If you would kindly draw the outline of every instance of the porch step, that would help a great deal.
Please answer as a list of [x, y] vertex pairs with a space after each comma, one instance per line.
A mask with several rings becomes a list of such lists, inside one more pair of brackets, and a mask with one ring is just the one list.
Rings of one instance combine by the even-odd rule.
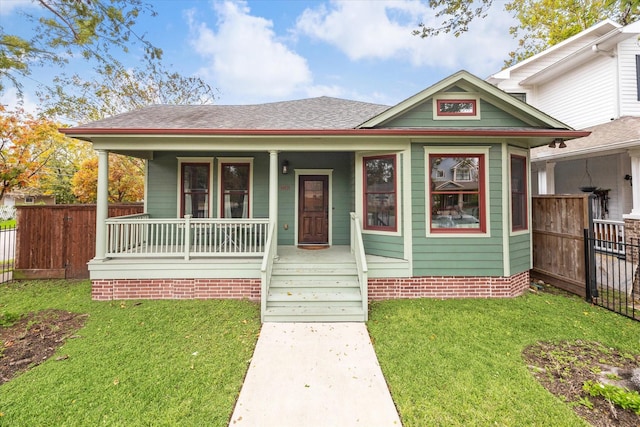
[[268, 307], [265, 312], [265, 322], [360, 322], [364, 321], [364, 315], [361, 307], [344, 307], [330, 306], [316, 307], [300, 306], [298, 307]]
[[360, 307], [362, 303], [361, 293], [359, 287], [339, 287], [333, 288], [327, 287], [323, 288], [303, 287], [283, 287], [275, 288], [271, 287], [268, 296], [268, 302], [271, 307], [282, 306], [299, 306], [303, 305], [310, 306], [323, 306], [329, 304], [332, 306], [345, 306]]
[[356, 265], [354, 259], [348, 256], [343, 259], [312, 263], [286, 262], [274, 262], [266, 306], [263, 318], [265, 322], [339, 322], [348, 321], [357, 322], [366, 320], [366, 313], [363, 308], [363, 297], [359, 285]]

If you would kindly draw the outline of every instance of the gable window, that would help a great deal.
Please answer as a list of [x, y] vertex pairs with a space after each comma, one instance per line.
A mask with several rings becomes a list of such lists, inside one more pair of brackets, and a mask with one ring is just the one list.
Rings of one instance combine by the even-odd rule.
[[210, 163], [181, 163], [181, 177], [180, 216], [191, 215], [195, 218], [206, 218], [210, 216], [209, 208], [210, 206]]
[[476, 116], [476, 101], [472, 99], [456, 100], [446, 100], [438, 99], [437, 104], [438, 108], [436, 113], [440, 116], [446, 116], [450, 115], [459, 116]]
[[480, 101], [478, 96], [472, 93], [464, 92], [446, 92], [435, 95], [432, 99], [433, 105], [433, 120], [480, 120]]
[[454, 181], [472, 181], [472, 166], [468, 164], [467, 160], [463, 160], [457, 164], [454, 168]]
[[243, 161], [221, 161], [220, 166], [220, 218], [250, 218], [250, 197], [251, 163]]
[[525, 156], [515, 155], [512, 154], [510, 158], [510, 174], [511, 196], [511, 223], [512, 231], [520, 231], [528, 229], [528, 221], [527, 204], [528, 194], [527, 189], [528, 185], [527, 180], [527, 160]]
[[25, 196], [25, 204], [34, 204], [35, 202], [35, 197], [31, 196]]
[[[430, 171], [429, 186], [430, 223], [429, 228], [431, 233], [485, 233], [487, 219], [485, 201], [486, 197], [485, 180], [485, 154], [437, 152], [428, 154], [428, 166]], [[440, 170], [451, 171], [443, 177], [436, 172]]]
[[397, 188], [396, 183], [397, 179], [396, 160], [396, 155], [387, 155], [383, 156], [363, 157], [364, 173], [364, 228], [370, 230], [397, 231]]

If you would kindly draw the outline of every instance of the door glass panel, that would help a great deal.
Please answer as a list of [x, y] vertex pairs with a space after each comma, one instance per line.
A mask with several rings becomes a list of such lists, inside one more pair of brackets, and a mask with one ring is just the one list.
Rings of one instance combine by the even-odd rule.
[[304, 181], [304, 212], [321, 212], [324, 210], [323, 189], [323, 181]]

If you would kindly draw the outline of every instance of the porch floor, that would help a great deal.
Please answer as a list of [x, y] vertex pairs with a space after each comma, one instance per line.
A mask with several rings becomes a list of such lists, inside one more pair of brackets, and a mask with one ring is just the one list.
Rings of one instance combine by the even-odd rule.
[[[88, 263], [92, 279], [131, 278], [131, 272], [137, 272], [139, 276], [147, 278], [220, 278], [236, 277], [243, 278], [259, 278], [262, 256], [250, 256], [234, 257], [230, 255], [222, 257], [193, 256], [190, 260], [186, 260], [182, 257], [128, 257], [110, 258], [102, 260], [92, 260]], [[336, 245], [323, 249], [303, 249], [290, 245], [280, 245], [278, 249], [279, 262], [318, 263], [328, 263], [351, 259], [350, 247], [346, 245]], [[372, 255], [366, 255], [370, 277], [406, 277], [410, 275], [408, 260]], [[225, 273], [220, 276], [215, 273]]]

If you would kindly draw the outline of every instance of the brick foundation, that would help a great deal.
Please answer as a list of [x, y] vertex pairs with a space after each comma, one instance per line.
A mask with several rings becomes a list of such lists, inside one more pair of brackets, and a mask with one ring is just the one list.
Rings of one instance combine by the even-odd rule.
[[92, 299], [97, 300], [153, 299], [248, 299], [254, 301], [260, 301], [260, 279], [116, 279], [114, 280], [92, 280]]
[[[252, 301], [260, 301], [260, 279], [116, 279], [112, 280], [92, 280], [92, 300], [161, 299], [248, 299]], [[369, 279], [368, 288], [369, 300], [379, 300], [409, 298], [504, 298], [520, 296], [530, 285], [529, 271], [508, 277], [445, 277], [441, 276], [404, 278], [381, 278]]]
[[426, 277], [369, 279], [369, 300], [378, 300], [412, 298], [506, 298], [518, 296], [524, 293], [530, 284], [529, 271], [507, 277], [462, 277], [440, 276]]

